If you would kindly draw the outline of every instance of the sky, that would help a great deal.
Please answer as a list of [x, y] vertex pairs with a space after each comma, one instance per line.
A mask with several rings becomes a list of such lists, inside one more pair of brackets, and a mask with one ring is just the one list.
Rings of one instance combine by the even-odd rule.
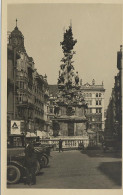
[[73, 50], [77, 53], [73, 56], [75, 70], [79, 72], [79, 76], [82, 80], [83, 84], [87, 83], [87, 82], [91, 84], [93, 79], [95, 79], [96, 84], [100, 85], [103, 80], [104, 84], [104, 88], [106, 89], [105, 96], [105, 108], [107, 107], [111, 93], [111, 91], [114, 85], [114, 77], [118, 71], [116, 66], [117, 64], [117, 50], [118, 52], [122, 43], [122, 9], [121, 5], [105, 4], [47, 4], [12, 4], [8, 5], [7, 13], [7, 30], [11, 32], [14, 28], [16, 24], [15, 20], [18, 19], [18, 26], [19, 30], [23, 33], [24, 37], [24, 42], [27, 53], [30, 57], [33, 57], [35, 64], [35, 68], [38, 70], [39, 74], [45, 75], [46, 73], [49, 84], [56, 84], [58, 77], [58, 73], [63, 55], [62, 49], [60, 43], [63, 39], [64, 29], [68, 29], [71, 20], [72, 22], [73, 37], [78, 40]]

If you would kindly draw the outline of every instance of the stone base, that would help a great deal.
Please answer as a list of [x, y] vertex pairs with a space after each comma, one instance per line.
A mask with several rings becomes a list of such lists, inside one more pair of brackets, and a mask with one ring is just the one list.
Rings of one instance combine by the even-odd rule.
[[66, 136], [71, 137], [76, 136], [74, 137], [79, 136], [83, 136], [87, 134], [86, 131], [86, 123], [84, 122], [64, 122], [60, 121], [59, 123], [60, 127], [59, 135], [62, 136]]

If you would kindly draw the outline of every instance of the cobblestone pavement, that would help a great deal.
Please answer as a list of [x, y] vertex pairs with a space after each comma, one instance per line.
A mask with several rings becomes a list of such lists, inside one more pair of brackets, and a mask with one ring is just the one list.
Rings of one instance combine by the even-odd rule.
[[100, 150], [96, 151], [65, 151], [60, 153], [56, 151], [51, 152], [52, 158], [50, 158], [50, 163], [48, 167], [41, 170], [41, 173], [36, 177], [37, 179], [37, 184], [30, 187], [29, 186], [22, 183], [12, 185], [8, 185], [9, 188], [40, 188], [47, 189], [45, 188], [60, 189], [116, 189], [121, 188], [121, 158], [117, 155], [119, 154], [109, 153], [104, 153]]

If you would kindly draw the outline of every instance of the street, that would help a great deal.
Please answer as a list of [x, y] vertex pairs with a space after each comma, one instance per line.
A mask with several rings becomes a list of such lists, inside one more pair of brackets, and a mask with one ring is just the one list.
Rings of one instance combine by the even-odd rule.
[[8, 185], [8, 188], [39, 188], [44, 189], [48, 188], [61, 189], [120, 189], [121, 187], [121, 158], [118, 154], [110, 153], [102, 153], [104, 152], [100, 150], [82, 151], [78, 151], [75, 150], [71, 151], [65, 151], [60, 153], [57, 151], [52, 151], [51, 154], [52, 158], [50, 158], [50, 162], [48, 167], [42, 169], [40, 174], [36, 177], [37, 179], [37, 183], [36, 185], [32, 185], [31, 187], [22, 183], [12, 185]]

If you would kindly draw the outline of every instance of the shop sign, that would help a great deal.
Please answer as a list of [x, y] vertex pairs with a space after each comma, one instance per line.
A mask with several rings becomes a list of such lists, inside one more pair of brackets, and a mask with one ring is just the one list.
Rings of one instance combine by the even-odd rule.
[[13, 120], [11, 122], [11, 134], [19, 134], [17, 135], [21, 134], [21, 129], [20, 131], [21, 125], [21, 121]]

